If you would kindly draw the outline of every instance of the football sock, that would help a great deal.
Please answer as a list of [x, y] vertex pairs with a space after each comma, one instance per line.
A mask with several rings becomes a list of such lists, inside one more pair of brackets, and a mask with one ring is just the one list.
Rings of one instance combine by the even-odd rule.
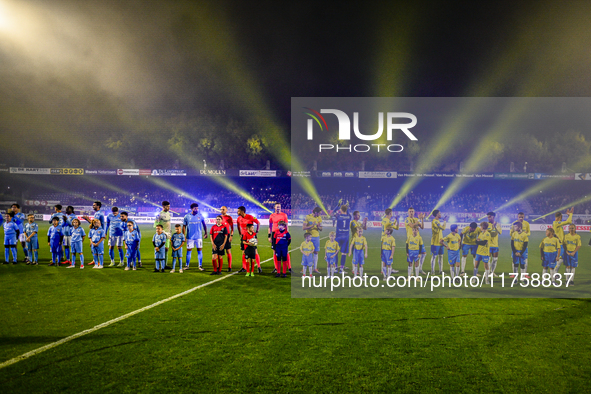
[[232, 267], [232, 256], [229, 249], [228, 250], [227, 256], [228, 262], [228, 268], [231, 269]]
[[35, 262], [38, 262], [38, 252], [36, 249], [34, 252], [34, 258]]
[[519, 265], [518, 264], [514, 264], [513, 267], [513, 273], [516, 274], [518, 273], [518, 269]]
[[473, 276], [477, 276], [479, 268], [480, 267], [476, 266], [473, 271]]
[[123, 263], [124, 259], [124, 254], [123, 249], [118, 249], [119, 253], [120, 261], [120, 263]]
[[276, 254], [274, 252], [273, 257], [275, 269], [278, 273], [279, 271], [279, 262], [278, 262]]
[[314, 264], [314, 270], [317, 270], [318, 256], [319, 255], [315, 253], [313, 258]]
[[360, 266], [359, 271], [360, 269], [360, 276], [363, 276], [363, 266]]
[[288, 270], [289, 268], [290, 270], [290, 266], [287, 261], [285, 261], [282, 263], [283, 269], [283, 274], [286, 274]]
[[455, 268], [456, 267], [452, 266], [450, 268], [450, 273], [452, 280], [455, 276]]
[[188, 268], [191, 260], [192, 250], [188, 250], [186, 256], [185, 263]]
[[571, 273], [572, 273], [571, 281], [573, 280], [575, 272], [575, 268], [573, 267], [571, 267], [570, 272]]
[[420, 276], [420, 266], [416, 266], [415, 269], [415, 273], [417, 277]]
[[525, 265], [524, 271], [527, 275], [528, 265], [528, 259], [524, 259]]
[[547, 274], [548, 272], [548, 268], [543, 268], [543, 274]]
[[288, 251], [287, 258], [287, 265], [290, 270], [291, 268], [291, 264], [289, 252]]
[[251, 272], [249, 271], [248, 270], [248, 266], [245, 255], [243, 253], [242, 258], [242, 264], [244, 269], [248, 271], [246, 272]]
[[[172, 269], [174, 270], [176, 266], [176, 262], [177, 258], [175, 257], [173, 257], [172, 260]], [[182, 262], [180, 265], [180, 268], [182, 268]], [[128, 260], [128, 267], [129, 265], [129, 258]], [[180, 262], [180, 257], [179, 259], [179, 264]]]
[[101, 266], [103, 266], [104, 259], [104, 255], [102, 254], [98, 256], [98, 261], [99, 261]]
[[109, 255], [111, 262], [113, 262], [115, 257], [114, 250], [115, 249], [111, 248], [109, 250]]
[[66, 260], [70, 260], [70, 247], [66, 247], [64, 248], [65, 250], [65, 258]]
[[5, 247], [5, 262], [9, 262], [10, 253], [10, 249], [9, 247]]
[[436, 255], [432, 255], [431, 262], [431, 274], [434, 274], [435, 267]]
[[28, 259], [29, 255], [28, 250], [25, 248], [23, 248], [24, 254], [26, 259], [27, 257]]
[[256, 263], [258, 268], [260, 268], [260, 257], [258, 253], [257, 253], [255, 257]]
[[426, 257], [426, 254], [420, 254], [420, 255], [419, 259], [420, 257], [419, 271], [422, 271], [423, 269], [423, 264]]
[[59, 264], [59, 253], [52, 253], [52, 261], [56, 262], [56, 264]]
[[341, 262], [340, 260], [341, 265], [341, 269], [343, 269], [345, 267], [346, 261], [346, 255], [341, 255]]
[[81, 266], [84, 266], [84, 257], [82, 253], [80, 253], [79, 256], [81, 264]]
[[214, 255], [212, 258], [212, 263], [214, 272], [215, 271], [217, 271], [217, 256]]
[[254, 275], [254, 269], [255, 263], [253, 262], [249, 265], [251, 265], [251, 275]]
[[556, 266], [556, 272], [558, 272], [563, 262], [563, 260], [564, 259], [560, 258], [557, 263]]
[[412, 266], [409, 266], [408, 269], [408, 277], [411, 277], [412, 275]]
[[488, 284], [489, 282], [490, 268], [485, 268], [485, 283]]
[[203, 254], [201, 250], [198, 250], [198, 255], [199, 267], [202, 267], [203, 258]]
[[223, 258], [222, 256], [218, 256], [218, 271], [221, 271], [223, 268]]
[[465, 268], [467, 260], [467, 257], [461, 257], [461, 272], [465, 272]]
[[15, 262], [17, 261], [17, 250], [16, 246], [12, 248], [11, 249], [14, 263]]
[[392, 268], [393, 267], [389, 266], [387, 268], [387, 277], [390, 277], [392, 272]]
[[[136, 260], [141, 261], [141, 256], [139, 248], [139, 245], [138, 248], [136, 252]], [[179, 265], [183, 264], [182, 263], [180, 259], [179, 260]], [[134, 261], [135, 263], [135, 260]]]

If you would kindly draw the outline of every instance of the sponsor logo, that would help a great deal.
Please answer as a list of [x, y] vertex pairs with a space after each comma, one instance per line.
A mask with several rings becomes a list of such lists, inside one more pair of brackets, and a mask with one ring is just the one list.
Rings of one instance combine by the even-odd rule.
[[360, 171], [359, 174], [359, 178], [393, 178], [391, 179], [397, 178], [397, 173], [395, 172], [387, 172], [367, 171]]
[[240, 170], [239, 172], [239, 176], [244, 177], [276, 177], [277, 175], [277, 171], [273, 170]]
[[355, 173], [353, 172], [345, 172], [345, 177], [355, 177]]
[[343, 173], [341, 172], [334, 172], [333, 176], [336, 177], [343, 177]]
[[331, 177], [332, 175], [332, 173], [330, 172], [322, 172], [321, 175], [323, 177]]
[[575, 175], [575, 179], [578, 180], [591, 180], [591, 173], [576, 173]]
[[88, 175], [117, 175], [119, 171], [115, 170], [98, 170], [94, 169], [96, 170], [85, 170], [85, 174]]
[[187, 174], [185, 170], [175, 169], [170, 169], [166, 170], [160, 169], [154, 169], [150, 172], [152, 176], [186, 176]]
[[54, 175], [84, 175], [84, 169], [78, 168], [52, 168], [51, 170], [50, 168], [50, 173]]
[[139, 171], [139, 175], [142, 176], [147, 176], [151, 175], [151, 170], [149, 169], [140, 169]]
[[209, 176], [225, 176], [226, 174], [226, 170], [200, 170], [200, 175]]
[[51, 169], [49, 168], [28, 168], [14, 167], [10, 167], [10, 173], [17, 174], [34, 174], [47, 175], [51, 174]]
[[309, 171], [301, 171], [299, 172], [291, 172], [291, 176], [294, 177], [311, 177], [311, 172]]
[[117, 175], [130, 176], [141, 176], [139, 175], [146, 176], [151, 175], [151, 170], [149, 169], [117, 169]]

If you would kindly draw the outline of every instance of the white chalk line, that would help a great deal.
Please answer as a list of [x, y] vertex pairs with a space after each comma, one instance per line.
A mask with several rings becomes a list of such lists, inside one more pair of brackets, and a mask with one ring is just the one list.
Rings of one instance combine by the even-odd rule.
[[[57, 341], [33, 350], [6, 361], [0, 364], [0, 369], [7, 367], [20, 361], [24, 360], [65, 343], [69, 342], [73, 340], [101, 329], [145, 311], [175, 299], [191, 293], [199, 289], [230, 277], [240, 272], [235, 270], [235, 272], [205, 283], [165, 299], [126, 314], [95, 326], [94, 327], [69, 336]], [[273, 258], [270, 258], [261, 262], [261, 264], [273, 260]], [[292, 252], [300, 248], [296, 248], [289, 251]]]

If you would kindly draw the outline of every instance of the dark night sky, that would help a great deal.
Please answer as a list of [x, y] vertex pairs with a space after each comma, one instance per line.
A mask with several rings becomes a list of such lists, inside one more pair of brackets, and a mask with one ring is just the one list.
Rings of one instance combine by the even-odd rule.
[[98, 141], [136, 127], [143, 122], [158, 125], [175, 116], [195, 117], [203, 114], [222, 117], [268, 116], [274, 119], [289, 139], [290, 98], [300, 96], [590, 96], [589, 82], [591, 29], [588, 24], [591, 11], [589, 2], [421, 2], [339, 2], [332, 5], [321, 2], [228, 1], [204, 2], [124, 1], [22, 1], [0, 0], [0, 128], [4, 143], [0, 151], [6, 164], [13, 165], [31, 160], [31, 150], [48, 158], [57, 147], [88, 149], [82, 142]]

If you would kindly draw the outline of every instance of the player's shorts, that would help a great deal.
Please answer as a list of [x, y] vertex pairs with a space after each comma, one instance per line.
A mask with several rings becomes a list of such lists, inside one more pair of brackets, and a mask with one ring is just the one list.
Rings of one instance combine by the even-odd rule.
[[123, 237], [122, 235], [120, 236], [109, 236], [109, 240], [108, 245], [111, 246], [115, 246], [119, 247], [123, 246]]
[[72, 237], [70, 236], [64, 236], [62, 241], [62, 245], [65, 247], [70, 247], [72, 244], [72, 240], [71, 242]]
[[227, 250], [231, 249], [232, 247], [231, 241], [230, 241], [228, 237], [228, 240], [224, 246], [224, 249]]
[[499, 247], [490, 247], [489, 249], [489, 253], [492, 255], [494, 253], [498, 253], [499, 251]]
[[557, 263], [556, 259], [558, 255], [558, 252], [551, 252], [553, 253], [544, 252], [543, 255], [543, 259], [542, 266], [545, 268], [550, 268], [554, 269], [555, 268]]
[[516, 265], [525, 265], [525, 257], [521, 256], [522, 257], [516, 257], [514, 254], [513, 257], [513, 264]]
[[314, 264], [314, 255], [312, 252], [312, 254], [305, 256], [307, 255], [302, 255], [302, 265], [305, 267], [313, 266]]
[[172, 257], [182, 258], [183, 256], [183, 249], [182, 247], [175, 251], [174, 249], [172, 252]]
[[386, 264], [388, 266], [392, 265], [393, 259], [393, 255], [392, 250], [382, 250], [381, 253], [381, 258], [382, 262]]
[[257, 251], [256, 247], [252, 246], [247, 246], [244, 250], [244, 254], [246, 259], [253, 259], [253, 261], [256, 257]]
[[444, 246], [440, 245], [431, 245], [431, 254], [434, 255], [443, 255], [444, 253]]
[[566, 266], [573, 268], [577, 268], [578, 266], [578, 251], [573, 255], [575, 256], [571, 256], [565, 253], [565, 258], [566, 256], [565, 262]]
[[407, 262], [412, 263], [410, 262], [415, 262], [419, 260], [419, 250], [410, 250], [409, 249], [408, 254]]
[[154, 250], [155, 261], [156, 260], [165, 260], [166, 252], [164, 247], [163, 247], [158, 251]]
[[[528, 249], [529, 248], [525, 249], [525, 251], [521, 253], [523, 255], [521, 256], [523, 259], [527, 259], [528, 257]], [[513, 258], [513, 252], [511, 253], [512, 255]]]
[[33, 237], [26, 243], [27, 249], [32, 250], [38, 250], [39, 248], [39, 244], [37, 236]]
[[62, 248], [61, 244], [57, 243], [56, 245], [55, 243], [50, 245], [50, 249], [51, 253], [61, 254], [62, 250]]
[[462, 247], [462, 255], [464, 256], [468, 256], [466, 255], [471, 254], [474, 256], [476, 255], [477, 249], [477, 245], [467, 245], [463, 244]]
[[426, 250], [424, 244], [421, 244], [419, 250], [419, 254], [426, 254]]
[[24, 233], [20, 233], [18, 239], [21, 242], [26, 242], [26, 237], [28, 236]]
[[485, 256], [477, 254], [475, 257], [475, 261], [477, 262], [482, 261], [487, 264], [488, 263], [490, 258], [489, 256]]
[[187, 247], [187, 249], [192, 249], [196, 247], [197, 248], [202, 248], [203, 246], [203, 239], [190, 239], [186, 241]]
[[458, 263], [460, 263], [460, 251], [458, 250], [448, 250], [448, 261], [450, 265], [454, 265]]
[[127, 251], [126, 256], [128, 260], [136, 257], [138, 252], [137, 248], [128, 248]]
[[347, 234], [345, 237], [341, 238], [336, 238], [336, 240], [339, 245], [341, 251], [347, 251], [349, 248], [349, 239]]
[[223, 247], [218, 247], [217, 251], [212, 248], [212, 256], [216, 256], [214, 255], [220, 256], [224, 256], [225, 254], [225, 248]]
[[12, 247], [16, 246], [17, 242], [17, 240], [16, 235], [12, 236], [5, 236], [4, 241], [4, 246], [7, 247]]
[[338, 261], [337, 253], [332, 253], [334, 254], [327, 254], [326, 256], [327, 264], [330, 265], [336, 265]]
[[288, 251], [288, 247], [286, 246], [276, 246], [275, 249], [275, 254], [278, 261], [287, 261]]
[[74, 253], [83, 253], [83, 243], [82, 241], [78, 241], [71, 244], [71, 252]]
[[91, 246], [91, 251], [93, 255], [103, 255], [104, 253], [104, 246], [105, 245], [101, 244], [98, 246]]
[[313, 243], [314, 247], [314, 252], [319, 252], [320, 250], [320, 237], [311, 237], [311, 242]]
[[352, 264], [357, 265], [364, 265], [364, 253], [365, 253], [364, 249], [353, 249], [353, 253]]

